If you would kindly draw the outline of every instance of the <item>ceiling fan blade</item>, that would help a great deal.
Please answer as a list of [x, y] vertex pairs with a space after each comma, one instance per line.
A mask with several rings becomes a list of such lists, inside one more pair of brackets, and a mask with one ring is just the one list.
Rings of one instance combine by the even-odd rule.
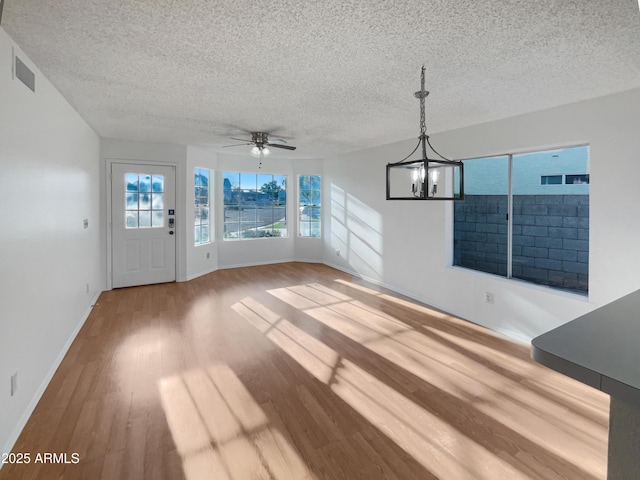
[[250, 143], [245, 143], [239, 144], [227, 145], [221, 147], [223, 148], [233, 147], [240, 146], [251, 145], [254, 143], [248, 142]]
[[233, 137], [229, 137], [230, 139], [246, 142], [252, 143], [251, 139], [245, 139]]
[[296, 147], [294, 146], [278, 144], [271, 143], [267, 143], [268, 146], [271, 147], [279, 148], [289, 150], [296, 150]]

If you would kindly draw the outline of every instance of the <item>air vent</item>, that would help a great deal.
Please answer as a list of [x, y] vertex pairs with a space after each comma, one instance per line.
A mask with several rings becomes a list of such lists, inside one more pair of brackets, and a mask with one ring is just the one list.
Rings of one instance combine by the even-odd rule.
[[15, 71], [16, 77], [20, 80], [29, 88], [35, 93], [35, 75], [16, 55], [15, 60]]

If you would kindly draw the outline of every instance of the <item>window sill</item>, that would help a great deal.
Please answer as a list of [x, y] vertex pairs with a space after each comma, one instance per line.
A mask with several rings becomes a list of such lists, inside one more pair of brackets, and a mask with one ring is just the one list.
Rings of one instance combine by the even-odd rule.
[[282, 236], [278, 237], [274, 236], [269, 237], [265, 236], [266, 237], [246, 238], [223, 238], [222, 240], [225, 242], [237, 242], [250, 241], [273, 240], [286, 239], [284, 240], [291, 238], [288, 236], [284, 237]]

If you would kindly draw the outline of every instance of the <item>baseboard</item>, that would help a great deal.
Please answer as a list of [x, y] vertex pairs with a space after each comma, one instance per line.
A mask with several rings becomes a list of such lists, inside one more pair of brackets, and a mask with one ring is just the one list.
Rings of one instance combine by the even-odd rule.
[[297, 259], [286, 260], [277, 260], [264, 262], [254, 263], [238, 264], [226, 266], [217, 266], [213, 268], [194, 274], [187, 276], [184, 281], [190, 281], [197, 278], [214, 272], [218, 270], [238, 268], [255, 266], [262, 265], [267, 265], [291, 262], [309, 263], [324, 264], [321, 260], [315, 259], [305, 259], [295, 258]]
[[[51, 380], [65, 356], [80, 330], [83, 327], [99, 297], [102, 292], [98, 292], [94, 297], [82, 318], [70, 336], [52, 365], [50, 369], [32, 398], [18, 423], [14, 428], [5, 444], [0, 451], [8, 453], [11, 452], [15, 444], [21, 433], [36, 407]], [[0, 470], [3, 464], [0, 461]]]
[[238, 268], [255, 266], [264, 265], [268, 265], [284, 263], [300, 261], [296, 259], [278, 259], [276, 260], [267, 261], [261, 262], [252, 262], [240, 264], [226, 265], [219, 265], [218, 268], [219, 270]]
[[511, 340], [524, 344], [527, 346], [531, 346], [532, 337], [528, 337], [519, 333], [512, 331], [508, 329], [501, 328], [497, 328], [493, 329], [494, 328], [485, 327], [507, 337]]
[[197, 273], [196, 274], [188, 275], [184, 281], [190, 281], [197, 278], [208, 274], [216, 271], [220, 269], [221, 268], [217, 266]]
[[444, 311], [443, 309], [434, 304], [429, 300], [420, 298], [415, 295], [402, 290], [394, 286], [381, 281], [361, 274], [353, 270], [337, 265], [329, 263], [323, 262], [328, 266], [344, 272], [353, 276], [374, 284], [381, 286], [389, 290], [394, 292], [425, 304], [437, 309]]

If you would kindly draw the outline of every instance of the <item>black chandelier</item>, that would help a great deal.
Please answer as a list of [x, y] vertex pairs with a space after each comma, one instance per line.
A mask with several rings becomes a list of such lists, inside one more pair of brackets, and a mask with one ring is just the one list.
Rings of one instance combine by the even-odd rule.
[[[463, 181], [463, 163], [445, 158], [433, 148], [426, 133], [425, 110], [425, 99], [429, 93], [425, 88], [425, 67], [423, 66], [421, 72], [421, 89], [413, 95], [420, 100], [420, 126], [421, 132], [418, 143], [414, 150], [401, 161], [387, 164], [386, 177], [386, 200], [459, 200], [464, 198]], [[409, 159], [421, 146], [422, 158], [410, 160]], [[427, 155], [427, 144], [431, 151], [441, 159], [430, 159]]]

